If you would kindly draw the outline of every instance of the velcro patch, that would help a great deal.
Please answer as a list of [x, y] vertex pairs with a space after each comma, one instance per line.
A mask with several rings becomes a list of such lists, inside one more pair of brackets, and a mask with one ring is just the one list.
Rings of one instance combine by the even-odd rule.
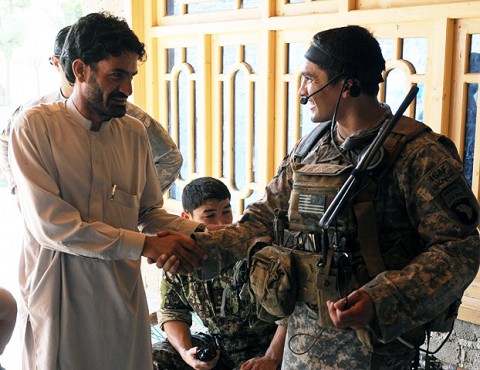
[[298, 202], [298, 209], [300, 213], [315, 214], [323, 214], [325, 210], [326, 206], [326, 195], [320, 195], [300, 194]]
[[438, 166], [428, 173], [423, 180], [423, 186], [427, 188], [432, 195], [435, 196], [456, 179], [459, 175], [455, 167], [451, 165], [448, 160], [444, 160], [446, 161], [441, 162]]

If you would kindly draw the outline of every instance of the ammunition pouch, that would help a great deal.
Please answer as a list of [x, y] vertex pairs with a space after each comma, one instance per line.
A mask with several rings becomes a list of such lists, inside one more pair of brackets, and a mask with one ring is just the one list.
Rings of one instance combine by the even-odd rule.
[[328, 312], [327, 301], [336, 301], [341, 298], [338, 292], [337, 269], [332, 267], [331, 260], [332, 251], [329, 252], [330, 255], [325, 265], [322, 264], [322, 258], [321, 254], [296, 250], [292, 250], [298, 287], [298, 294], [297, 301], [303, 301], [312, 308], [317, 310], [319, 326], [338, 329], [333, 325]]
[[264, 247], [250, 256], [249, 255], [250, 266], [249, 277], [251, 294], [254, 296], [256, 303], [256, 313], [258, 318], [268, 322], [272, 322], [289, 316], [293, 311], [295, 307], [297, 290], [295, 275], [295, 270], [292, 257], [292, 250], [287, 248], [272, 245]]
[[275, 245], [264, 247], [250, 256], [250, 269], [249, 273], [250, 291], [254, 297], [257, 305], [256, 314], [262, 320], [272, 322], [287, 317], [293, 312], [296, 301], [303, 301], [318, 310], [318, 321], [320, 326], [338, 329], [333, 324], [329, 316], [326, 301], [335, 301], [341, 298], [338, 285], [337, 270], [332, 267], [333, 251], [330, 251], [327, 263], [320, 267], [322, 260], [321, 254], [295, 250]]

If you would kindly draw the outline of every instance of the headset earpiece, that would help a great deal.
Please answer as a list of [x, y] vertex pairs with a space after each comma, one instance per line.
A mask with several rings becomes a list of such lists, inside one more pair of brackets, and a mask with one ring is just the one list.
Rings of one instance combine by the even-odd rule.
[[359, 96], [361, 92], [361, 88], [358, 83], [358, 81], [354, 80], [353, 79], [352, 84], [349, 89], [349, 93], [351, 97], [357, 97]]

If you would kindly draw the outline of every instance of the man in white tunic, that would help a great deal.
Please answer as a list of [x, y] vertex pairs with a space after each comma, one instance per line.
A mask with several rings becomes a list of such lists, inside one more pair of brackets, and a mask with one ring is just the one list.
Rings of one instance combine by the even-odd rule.
[[59, 370], [148, 370], [152, 369], [150, 334], [147, 306], [140, 270], [140, 255], [171, 271], [190, 272], [199, 267], [205, 255], [188, 235], [203, 225], [167, 213], [162, 209], [163, 201], [145, 129], [141, 122], [125, 114], [127, 97], [132, 93], [131, 80], [137, 72], [137, 63], [145, 61], [145, 48], [125, 21], [105, 13], [93, 13], [82, 18], [74, 24], [67, 38], [61, 59], [67, 78], [75, 85], [69, 100], [48, 104], [43, 104], [20, 113], [13, 126], [9, 144], [9, 156], [25, 227], [20, 273], [22, 294], [26, 308], [24, 369]]

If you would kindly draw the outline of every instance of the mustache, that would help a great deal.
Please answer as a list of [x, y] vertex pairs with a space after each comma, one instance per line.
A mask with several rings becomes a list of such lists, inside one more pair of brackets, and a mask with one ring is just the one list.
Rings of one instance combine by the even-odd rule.
[[120, 98], [121, 99], [126, 99], [129, 97], [125, 94], [120, 92], [114, 92], [110, 94], [108, 98], [109, 100], [112, 99]]

